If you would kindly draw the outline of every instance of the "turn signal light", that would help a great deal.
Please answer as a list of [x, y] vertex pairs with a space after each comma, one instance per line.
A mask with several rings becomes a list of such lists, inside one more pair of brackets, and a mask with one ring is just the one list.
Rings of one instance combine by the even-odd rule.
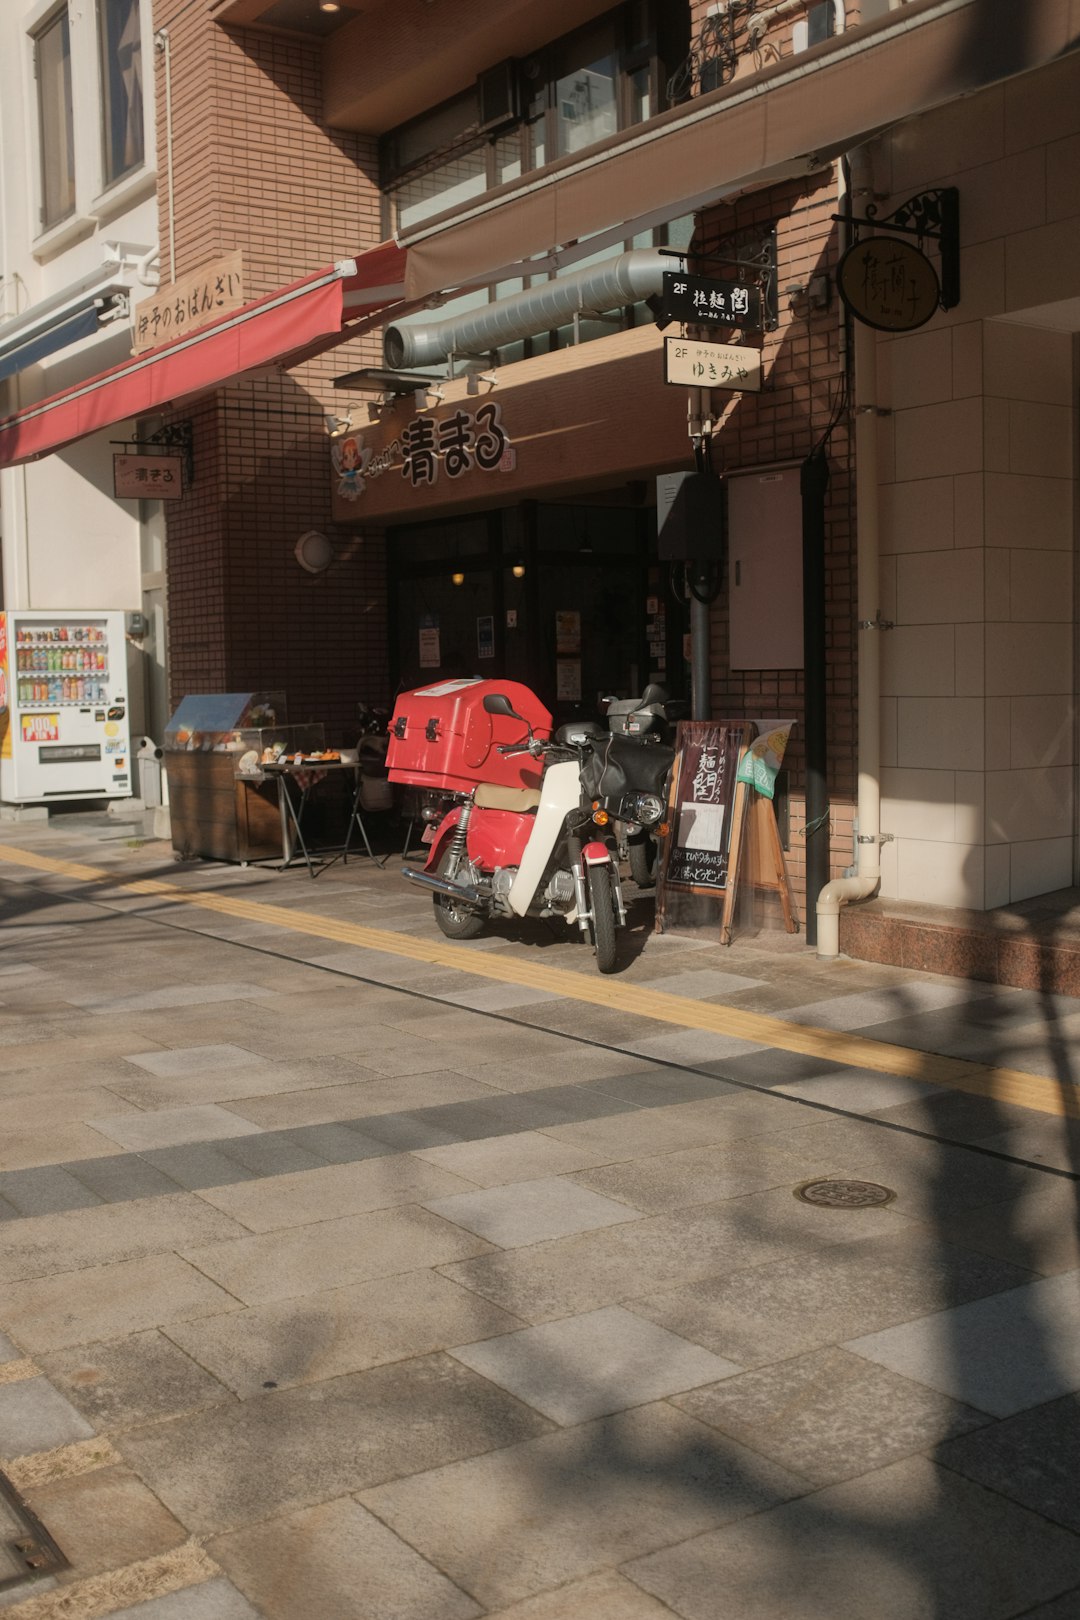
[[599, 808], [594, 809], [592, 820], [599, 826], [604, 826], [608, 824], [610, 818], [609, 814], [606, 810]]
[[670, 830], [670, 824], [666, 822], [660, 823], [656, 829], [657, 834], [662, 837], [666, 837]]

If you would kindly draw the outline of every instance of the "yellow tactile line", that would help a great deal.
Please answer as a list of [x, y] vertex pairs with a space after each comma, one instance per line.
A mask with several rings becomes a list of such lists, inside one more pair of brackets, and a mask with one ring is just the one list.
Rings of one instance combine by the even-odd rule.
[[4, 1461], [5, 1473], [18, 1491], [27, 1492], [58, 1481], [83, 1475], [121, 1464], [123, 1460], [105, 1436], [97, 1436], [84, 1440], [53, 1448], [45, 1452], [33, 1453]]
[[293, 909], [212, 892], [184, 888], [155, 879], [120, 879], [112, 872], [0, 844], [0, 861], [30, 868], [229, 917], [271, 925], [338, 944], [367, 949], [492, 980], [548, 991], [554, 995], [678, 1026], [746, 1040], [761, 1045], [942, 1086], [1059, 1117], [1080, 1118], [1080, 1092], [1043, 1076], [888, 1044], [855, 1034], [791, 1023], [775, 1017], [688, 998], [640, 984], [595, 977], [491, 953], [478, 953], [436, 938], [425, 940]]
[[4, 1611], [5, 1620], [98, 1620], [156, 1597], [188, 1589], [220, 1576], [223, 1571], [193, 1538], [172, 1550], [122, 1568], [108, 1571], [31, 1595]]

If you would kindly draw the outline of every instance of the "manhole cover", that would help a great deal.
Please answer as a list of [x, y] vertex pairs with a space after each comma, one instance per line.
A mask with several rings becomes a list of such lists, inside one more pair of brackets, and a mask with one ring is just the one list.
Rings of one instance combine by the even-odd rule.
[[0, 1472], [0, 1600], [5, 1599], [25, 1584], [44, 1578], [67, 1566], [67, 1561], [60, 1549], [5, 1476]]
[[893, 1191], [882, 1185], [860, 1180], [838, 1179], [827, 1179], [808, 1182], [795, 1189], [795, 1196], [806, 1202], [820, 1206], [845, 1209], [878, 1206], [886, 1204], [896, 1196]]

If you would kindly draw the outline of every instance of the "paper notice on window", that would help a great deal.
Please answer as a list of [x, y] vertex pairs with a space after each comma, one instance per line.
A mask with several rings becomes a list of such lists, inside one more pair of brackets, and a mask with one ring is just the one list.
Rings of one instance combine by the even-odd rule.
[[557, 660], [557, 671], [556, 693], [558, 700], [568, 702], [580, 702], [582, 693], [581, 664], [579, 660]]

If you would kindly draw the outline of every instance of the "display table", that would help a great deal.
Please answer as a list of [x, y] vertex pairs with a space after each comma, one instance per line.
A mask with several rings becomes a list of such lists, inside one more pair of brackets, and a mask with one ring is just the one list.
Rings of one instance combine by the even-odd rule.
[[[359, 830], [367, 854], [376, 865], [385, 867], [385, 859], [375, 857], [361, 812], [362, 769], [359, 763], [336, 760], [320, 761], [307, 762], [288, 761], [261, 764], [260, 773], [276, 781], [281, 832], [282, 858], [280, 871], [300, 862], [305, 863], [311, 877], [340, 859], [346, 862], [351, 852], [354, 830]], [[302, 823], [309, 797], [321, 781], [341, 772], [353, 772], [354, 784], [344, 845], [327, 850], [311, 850], [305, 840]]]

